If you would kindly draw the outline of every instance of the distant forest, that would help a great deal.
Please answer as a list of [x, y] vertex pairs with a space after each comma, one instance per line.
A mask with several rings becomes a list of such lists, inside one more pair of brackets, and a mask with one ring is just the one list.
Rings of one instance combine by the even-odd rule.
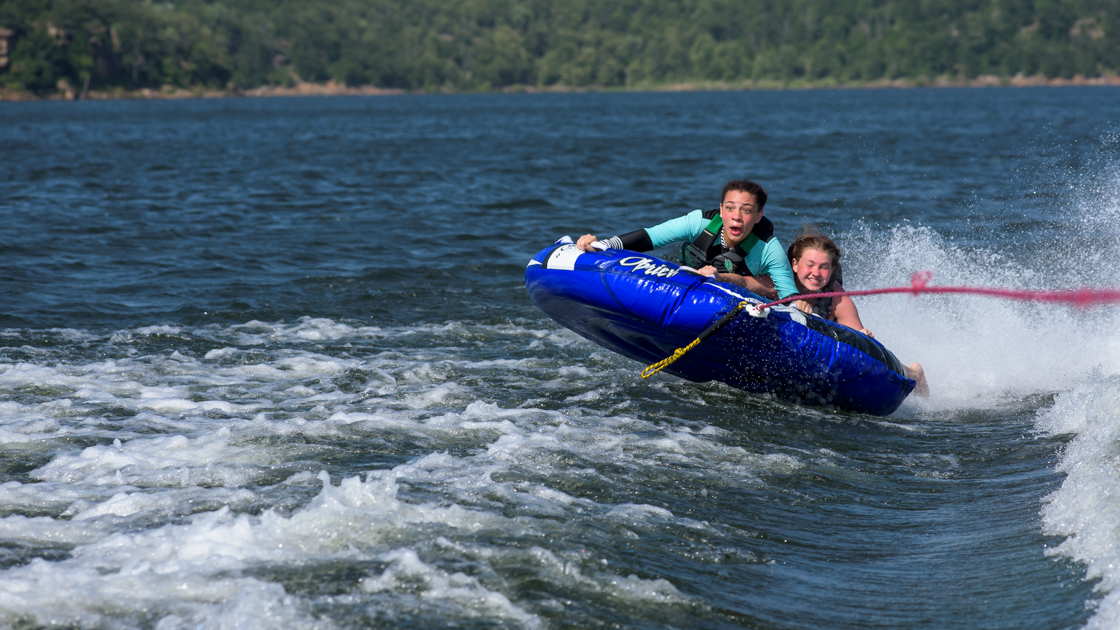
[[0, 86], [47, 96], [64, 85], [101, 90], [155, 88], [231, 89], [325, 81], [410, 90], [492, 91], [513, 86], [639, 88], [686, 82], [736, 83], [770, 81], [786, 84], [854, 84], [902, 78], [929, 83], [939, 78], [968, 79], [981, 75], [1058, 77], [1115, 75], [1120, 68], [1120, 3], [1116, 0], [217, 0], [0, 0]]

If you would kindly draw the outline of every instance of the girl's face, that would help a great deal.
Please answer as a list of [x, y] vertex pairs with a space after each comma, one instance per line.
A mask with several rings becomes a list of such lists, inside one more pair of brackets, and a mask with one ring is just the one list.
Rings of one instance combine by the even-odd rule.
[[793, 260], [792, 267], [797, 283], [802, 286], [808, 291], [818, 292], [828, 285], [833, 271], [833, 263], [831, 257], [828, 253], [814, 249], [805, 249], [799, 259]]

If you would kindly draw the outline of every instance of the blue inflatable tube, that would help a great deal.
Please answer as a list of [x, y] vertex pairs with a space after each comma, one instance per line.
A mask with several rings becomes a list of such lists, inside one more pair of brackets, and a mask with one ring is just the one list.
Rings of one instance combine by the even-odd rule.
[[[526, 284], [530, 297], [543, 312], [563, 326], [600, 345], [646, 365], [657, 363], [693, 341], [708, 327], [744, 301], [757, 304], [767, 300], [736, 286], [710, 280], [685, 267], [645, 254], [622, 250], [587, 253], [570, 244], [550, 246], [533, 257], [526, 270]], [[832, 406], [860, 413], [887, 415], [896, 410], [915, 386], [896, 357], [877, 341], [850, 329], [783, 305], [769, 309], [766, 317], [752, 317], [744, 311], [664, 370], [694, 382], [716, 380], [750, 392], [767, 392], [801, 404]]]

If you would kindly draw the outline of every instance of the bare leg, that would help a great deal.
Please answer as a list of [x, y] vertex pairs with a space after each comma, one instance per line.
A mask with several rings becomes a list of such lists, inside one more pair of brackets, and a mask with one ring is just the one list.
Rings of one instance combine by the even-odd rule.
[[905, 376], [917, 382], [913, 392], [923, 397], [929, 397], [929, 391], [928, 384], [925, 378], [924, 370], [920, 364], [915, 362], [909, 366], [904, 367]]

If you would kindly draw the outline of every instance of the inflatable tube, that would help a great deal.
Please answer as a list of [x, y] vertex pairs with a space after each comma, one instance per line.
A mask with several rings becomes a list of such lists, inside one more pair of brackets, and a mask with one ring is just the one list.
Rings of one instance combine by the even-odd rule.
[[[604, 347], [648, 366], [662, 360], [696, 339], [701, 332], [744, 301], [759, 305], [766, 300], [737, 286], [710, 280], [690, 269], [649, 255], [622, 250], [588, 253], [568, 244], [548, 247], [532, 258], [525, 272], [529, 296], [544, 313], [568, 329]], [[799, 404], [828, 405], [865, 414], [886, 415], [897, 409], [916, 384], [905, 376], [899, 360], [877, 341], [858, 332], [787, 306], [771, 307], [765, 317], [751, 317], [744, 310], [706, 340], [664, 370], [694, 382], [716, 380], [749, 392], [768, 392]]]

